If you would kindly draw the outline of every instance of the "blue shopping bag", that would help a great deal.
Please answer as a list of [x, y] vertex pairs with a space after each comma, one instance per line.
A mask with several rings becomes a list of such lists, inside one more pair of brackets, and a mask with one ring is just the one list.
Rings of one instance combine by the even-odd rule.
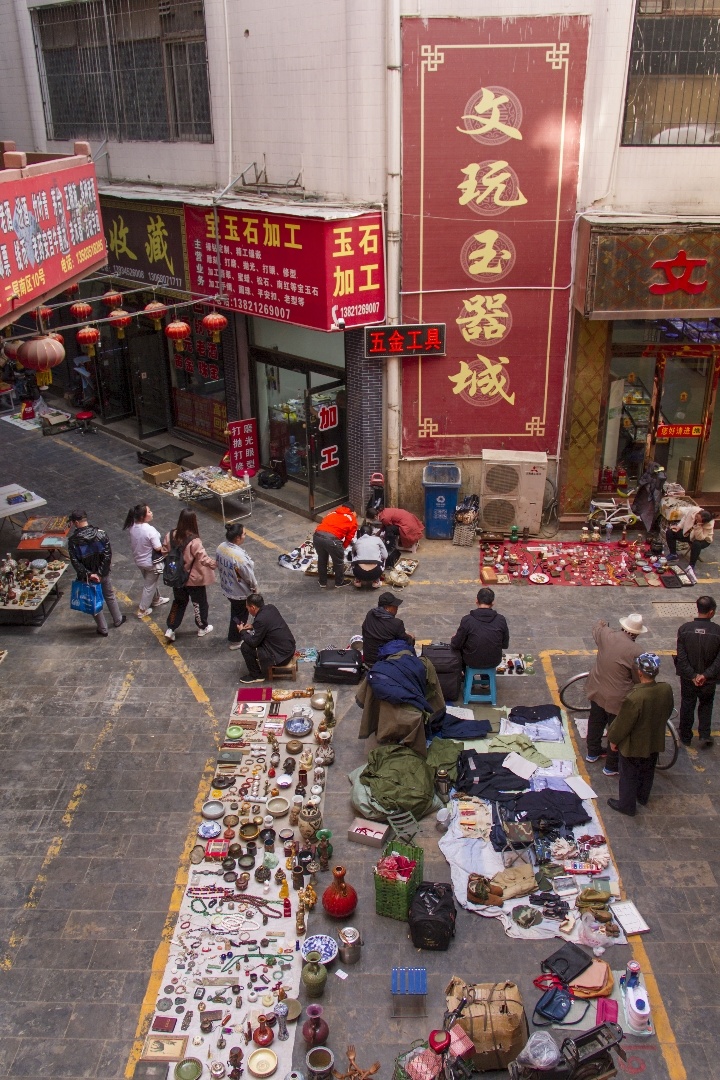
[[102, 587], [100, 583], [92, 583], [76, 580], [71, 583], [71, 608], [88, 614], [95, 615], [101, 611], [103, 604], [103, 598]]

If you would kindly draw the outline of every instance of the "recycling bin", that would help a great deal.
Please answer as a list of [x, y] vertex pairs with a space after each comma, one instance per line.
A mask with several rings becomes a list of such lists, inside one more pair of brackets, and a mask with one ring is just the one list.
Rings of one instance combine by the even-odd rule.
[[431, 461], [423, 468], [423, 483], [425, 499], [425, 534], [428, 539], [452, 539], [454, 526], [454, 513], [457, 505], [459, 488], [461, 487], [461, 472], [459, 466], [452, 462]]

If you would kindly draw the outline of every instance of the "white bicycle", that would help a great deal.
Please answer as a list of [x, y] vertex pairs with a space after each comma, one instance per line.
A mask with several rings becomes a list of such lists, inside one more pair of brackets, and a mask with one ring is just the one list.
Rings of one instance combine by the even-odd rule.
[[605, 499], [591, 499], [587, 520], [588, 526], [602, 529], [607, 525], [620, 526], [624, 525], [631, 527], [639, 524], [641, 519], [631, 511], [631, 500], [637, 492], [636, 488], [620, 499], [612, 497]]

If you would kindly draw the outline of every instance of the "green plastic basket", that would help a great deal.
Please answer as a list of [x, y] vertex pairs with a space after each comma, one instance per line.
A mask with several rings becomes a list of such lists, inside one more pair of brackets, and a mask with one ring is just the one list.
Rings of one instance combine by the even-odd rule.
[[423, 879], [424, 852], [422, 848], [394, 841], [387, 844], [383, 850], [383, 857], [396, 853], [416, 862], [416, 867], [407, 882], [389, 881], [374, 872], [376, 906], [376, 914], [406, 922], [411, 903], [419, 884]]

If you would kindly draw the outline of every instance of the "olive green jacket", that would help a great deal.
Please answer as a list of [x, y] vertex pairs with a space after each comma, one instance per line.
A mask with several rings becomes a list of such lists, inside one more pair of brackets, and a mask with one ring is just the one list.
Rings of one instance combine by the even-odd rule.
[[674, 706], [672, 689], [668, 683], [656, 682], [652, 684], [641, 684], [633, 688], [624, 700], [616, 717], [608, 729], [608, 741], [617, 746], [624, 757], [648, 758], [651, 754], [661, 752], [665, 745], [665, 726]]

